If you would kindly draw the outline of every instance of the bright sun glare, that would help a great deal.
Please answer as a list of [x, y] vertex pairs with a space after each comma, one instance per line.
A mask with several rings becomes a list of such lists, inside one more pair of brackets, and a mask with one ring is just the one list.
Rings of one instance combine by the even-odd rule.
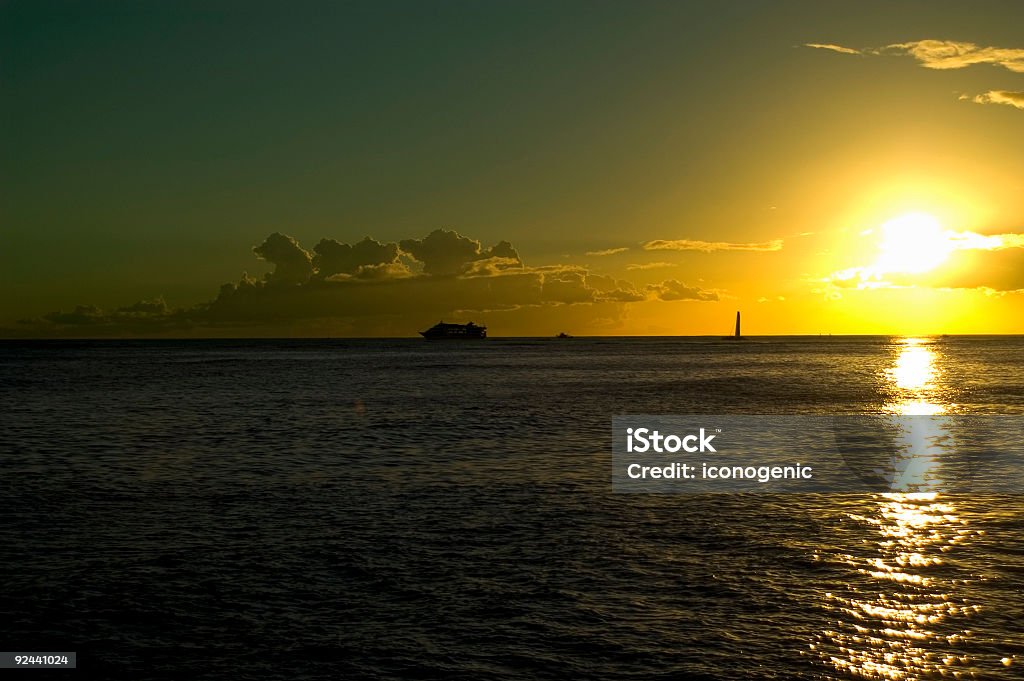
[[1024, 248], [1024, 235], [1012, 234], [985, 235], [970, 231], [955, 231], [943, 226], [934, 215], [923, 212], [911, 212], [894, 217], [883, 223], [878, 228], [864, 231], [861, 235], [878, 237], [877, 246], [878, 252], [874, 262], [869, 265], [853, 267], [836, 272], [831, 276], [831, 281], [849, 281], [857, 278], [859, 288], [870, 288], [888, 285], [887, 275], [920, 275], [932, 271], [946, 263], [954, 252], [962, 250], [991, 250], [1015, 247]]
[[949, 232], [943, 229], [937, 218], [927, 213], [915, 212], [896, 217], [881, 225], [880, 255], [875, 263], [875, 271], [914, 274], [926, 272], [942, 264], [957, 247]]

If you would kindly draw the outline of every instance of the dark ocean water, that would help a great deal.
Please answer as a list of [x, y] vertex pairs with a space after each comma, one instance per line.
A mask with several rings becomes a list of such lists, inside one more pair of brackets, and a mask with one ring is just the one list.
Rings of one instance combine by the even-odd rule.
[[434, 344], [417, 340], [0, 343], [0, 648], [7, 650], [77, 650], [80, 674], [123, 679], [830, 679], [1024, 679], [1024, 495], [624, 495], [611, 492], [611, 416], [618, 414], [1024, 413], [1024, 337], [884, 338], [757, 338], [741, 344], [705, 339], [546, 339]]

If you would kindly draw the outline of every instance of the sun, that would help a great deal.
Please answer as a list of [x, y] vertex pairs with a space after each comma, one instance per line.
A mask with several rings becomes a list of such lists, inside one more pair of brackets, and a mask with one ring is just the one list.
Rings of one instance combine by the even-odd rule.
[[879, 273], [892, 273], [919, 274], [932, 270], [945, 262], [953, 251], [957, 250], [957, 244], [949, 231], [944, 230], [938, 219], [928, 213], [912, 212], [890, 219], [881, 225], [880, 253], [872, 269]]

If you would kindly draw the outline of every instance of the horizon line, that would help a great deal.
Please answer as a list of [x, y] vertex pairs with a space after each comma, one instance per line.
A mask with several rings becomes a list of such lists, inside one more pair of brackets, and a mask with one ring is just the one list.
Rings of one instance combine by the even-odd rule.
[[[0, 337], [0, 342], [81, 341], [239, 341], [243, 340], [258, 341], [319, 341], [342, 340], [413, 340], [423, 342], [431, 342], [427, 339], [415, 336], [309, 336], [50, 336]], [[1024, 336], [1024, 331], [1015, 333], [997, 332], [951, 333], [836, 333], [770, 334], [742, 335], [743, 339], [770, 338], [917, 338], [968, 337], [999, 336]], [[484, 339], [466, 339], [465, 343], [455, 342], [442, 344], [449, 345], [478, 344], [493, 340], [540, 340], [615, 339], [638, 338], [703, 338], [733, 340], [734, 336], [718, 334], [622, 334], [618, 335], [573, 335], [566, 339], [560, 339], [555, 335], [530, 335], [489, 336]]]

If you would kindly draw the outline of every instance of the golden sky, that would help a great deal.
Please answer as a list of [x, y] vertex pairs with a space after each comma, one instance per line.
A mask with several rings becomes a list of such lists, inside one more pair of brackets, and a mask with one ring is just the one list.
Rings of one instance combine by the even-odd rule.
[[741, 309], [746, 334], [847, 334], [1024, 333], [1024, 37], [1024, 5], [1017, 3], [712, 3], [301, 3], [47, 4], [14, 1], [0, 7], [0, 164], [4, 185], [0, 336], [411, 336], [439, 320], [486, 322], [492, 335], [726, 334]]

